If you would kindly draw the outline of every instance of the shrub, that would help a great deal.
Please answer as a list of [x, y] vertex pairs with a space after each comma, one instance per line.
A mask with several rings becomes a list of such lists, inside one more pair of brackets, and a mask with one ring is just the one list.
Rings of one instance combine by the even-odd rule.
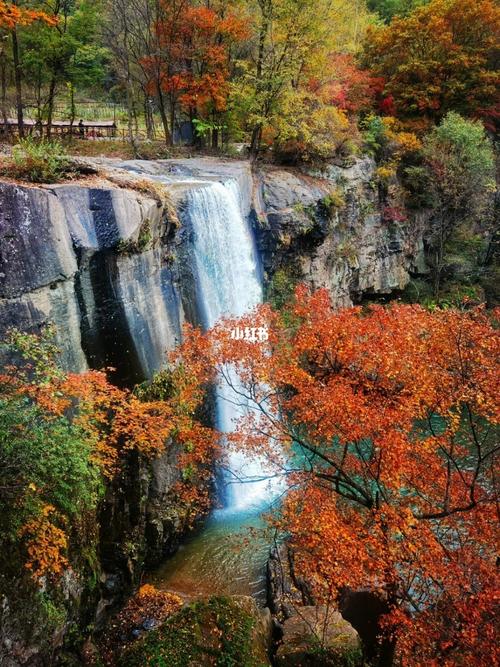
[[346, 200], [344, 190], [340, 187], [336, 187], [327, 195], [321, 200], [320, 204], [322, 208], [329, 217], [332, 217], [335, 213], [337, 211], [344, 208], [346, 205]]
[[121, 254], [131, 254], [143, 252], [150, 247], [153, 238], [151, 228], [151, 224], [149, 220], [145, 220], [139, 232], [137, 239], [120, 239], [116, 246], [117, 252]]
[[285, 99], [283, 110], [283, 115], [275, 119], [273, 124], [275, 133], [274, 149], [279, 160], [288, 163], [302, 162], [309, 163], [320, 163], [338, 157], [344, 157], [356, 152], [359, 139], [357, 129], [345, 112], [332, 105], [321, 103], [312, 94], [294, 92]]
[[404, 210], [397, 206], [385, 206], [382, 212], [382, 221], [387, 224], [397, 223], [401, 223], [406, 222], [408, 218]]
[[361, 121], [360, 126], [362, 130], [363, 141], [365, 150], [374, 156], [378, 156], [381, 150], [385, 148], [388, 142], [385, 124], [383, 118], [374, 114], [369, 114], [366, 118]]
[[434, 201], [431, 233], [428, 237], [428, 244], [430, 249], [431, 265], [435, 286], [435, 297], [439, 296], [441, 276], [446, 272], [446, 244], [456, 230], [464, 224], [473, 230], [484, 227], [493, 208], [493, 194], [495, 187], [495, 158], [492, 145], [481, 122], [468, 120], [451, 111], [424, 140], [422, 152], [425, 166], [429, 173], [428, 182], [429, 190]]
[[36, 183], [54, 183], [69, 175], [71, 168], [71, 161], [62, 144], [57, 141], [44, 140], [38, 141], [31, 138], [22, 140], [13, 147], [11, 165], [8, 169], [6, 175]]
[[274, 308], [279, 310], [292, 301], [294, 297], [294, 293], [298, 279], [297, 272], [289, 267], [283, 267], [276, 270], [269, 283], [266, 290], [266, 299]]
[[[57, 418], [22, 398], [16, 397], [0, 398], [0, 490], [1, 525], [3, 537], [1, 541], [5, 550], [17, 543], [21, 536], [27, 538], [29, 556], [26, 565], [38, 577], [51, 570], [55, 573], [61, 570], [50, 567], [64, 558], [56, 552], [60, 546], [64, 553], [67, 542], [60, 537], [59, 527], [55, 525], [66, 526], [67, 521], [79, 521], [84, 513], [95, 509], [101, 488], [98, 470], [92, 461], [92, 445], [81, 428], [64, 417]], [[47, 558], [42, 559], [36, 548], [43, 545]], [[50, 536], [59, 538], [54, 541], [46, 542]], [[55, 552], [48, 559], [52, 546]]]

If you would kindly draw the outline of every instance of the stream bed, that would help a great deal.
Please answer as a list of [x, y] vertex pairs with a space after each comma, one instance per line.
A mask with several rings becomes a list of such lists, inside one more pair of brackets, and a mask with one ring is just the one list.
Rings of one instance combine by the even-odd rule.
[[177, 553], [149, 576], [149, 581], [159, 589], [175, 592], [190, 599], [198, 597], [214, 595], [248, 595], [254, 597], [260, 606], [266, 605], [266, 564], [274, 537], [267, 528], [259, 511], [250, 511], [244, 514], [232, 512], [222, 509], [214, 512], [199, 531], [191, 536], [179, 549]]

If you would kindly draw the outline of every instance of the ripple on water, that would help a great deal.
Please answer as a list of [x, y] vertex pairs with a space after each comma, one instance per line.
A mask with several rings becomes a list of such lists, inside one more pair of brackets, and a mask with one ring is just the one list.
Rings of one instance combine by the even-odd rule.
[[272, 537], [259, 514], [243, 515], [221, 510], [213, 513], [200, 532], [188, 539], [175, 555], [169, 559], [150, 576], [150, 582], [160, 589], [174, 591], [189, 598], [213, 595], [251, 595], [264, 605], [266, 598], [266, 563], [272, 541]]

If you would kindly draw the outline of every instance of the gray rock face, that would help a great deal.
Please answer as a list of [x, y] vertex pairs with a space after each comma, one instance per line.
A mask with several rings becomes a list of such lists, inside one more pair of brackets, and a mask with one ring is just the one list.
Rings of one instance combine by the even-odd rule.
[[[127, 189], [115, 187], [88, 187], [68, 184], [39, 188], [0, 183], [0, 336], [11, 326], [38, 332], [48, 322], [55, 323], [64, 366], [73, 370], [107, 366], [118, 368], [118, 380], [128, 383], [142, 380], [166, 363], [166, 353], [179, 342], [184, 319], [200, 322], [191, 263], [192, 245], [188, 226], [171, 236], [164, 209], [152, 197]], [[252, 212], [266, 280], [270, 280], [277, 270], [290, 271], [296, 280], [303, 280], [314, 288], [327, 287], [336, 306], [345, 306], [367, 294], [386, 294], [405, 287], [411, 272], [423, 272], [423, 234], [426, 222], [417, 216], [402, 220], [387, 220], [374, 181], [374, 163], [366, 157], [347, 168], [332, 166], [320, 177], [269, 167], [254, 175], [249, 162], [198, 158], [181, 160], [137, 161], [98, 160], [99, 167], [163, 183], [170, 193], [182, 220], [187, 191], [205, 181], [236, 179], [241, 195], [241, 210], [246, 216]]]
[[81, 372], [89, 365], [96, 367], [115, 366], [122, 381], [133, 382], [149, 377], [166, 362], [166, 353], [179, 343], [183, 314], [178, 289], [166, 258], [167, 254], [163, 240], [166, 229], [165, 213], [155, 200], [133, 191], [115, 188], [91, 188], [69, 185], [54, 186], [50, 188], [24, 188], [0, 183], [0, 336], [11, 326], [36, 332], [50, 322], [54, 324], [64, 367]]
[[0, 183], [0, 337], [10, 327], [14, 326], [26, 331], [38, 331], [49, 322], [59, 323], [56, 334], [66, 366], [83, 371], [87, 365], [81, 344], [78, 303], [75, 291], [75, 279], [78, 267], [63, 207], [51, 191], [38, 188], [27, 188]]
[[51, 192], [36, 188], [27, 188], [0, 183], [0, 298], [11, 298], [72, 278], [77, 270], [77, 264], [72, 249], [71, 239], [65, 221], [64, 210]]
[[338, 307], [348, 306], [365, 295], [387, 294], [405, 288], [412, 272], [426, 272], [423, 256], [423, 238], [425, 223], [421, 216], [399, 214], [404, 209], [398, 192], [392, 193], [391, 208], [381, 199], [375, 180], [375, 164], [367, 157], [346, 168], [332, 166], [320, 178], [287, 172], [279, 169], [264, 170], [260, 175], [260, 184], [256, 207], [257, 212], [256, 231], [267, 277], [271, 278], [277, 270], [286, 271], [295, 279], [308, 283], [313, 289], [326, 288], [331, 293], [333, 304]]
[[123, 189], [93, 188], [62, 185], [53, 187], [52, 190], [62, 205], [71, 238], [76, 249], [99, 250], [115, 248], [119, 243], [137, 237], [143, 224], [147, 221], [155, 225], [156, 234], [161, 223], [161, 213], [157, 204], [151, 199], [137, 197], [135, 193]]

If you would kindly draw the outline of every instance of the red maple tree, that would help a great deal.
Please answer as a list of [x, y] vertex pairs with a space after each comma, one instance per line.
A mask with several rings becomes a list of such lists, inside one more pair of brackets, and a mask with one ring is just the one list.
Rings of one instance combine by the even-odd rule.
[[[275, 521], [288, 534], [300, 570], [311, 583], [318, 599], [334, 599], [345, 589], [371, 589], [386, 602], [388, 613], [380, 620], [380, 632], [390, 656], [395, 648], [399, 663], [406, 665], [493, 665], [498, 657], [494, 620], [498, 602], [498, 479], [495, 472], [498, 456], [499, 334], [482, 308], [430, 311], [414, 305], [371, 306], [366, 312], [359, 307], [334, 312], [325, 290], [311, 296], [299, 287], [294, 305], [279, 314], [265, 305], [244, 320], [222, 322], [204, 339], [198, 335], [188, 338], [181, 353], [199, 361], [205, 358], [205, 374], [224, 373], [229, 364], [239, 369], [244, 399], [251, 407], [232, 438], [232, 445], [268, 457], [271, 472], [285, 474], [292, 486]], [[269, 326], [269, 342], [261, 345], [229, 337], [232, 327]]]
[[170, 1], [164, 0], [160, 3], [161, 11], [154, 27], [158, 46], [158, 52], [143, 59], [143, 64], [152, 74], [150, 86], [153, 94], [159, 80], [161, 89], [166, 95], [169, 103], [172, 127], [178, 107], [189, 113], [191, 117], [212, 118], [225, 111], [229, 92], [230, 58], [232, 45], [244, 39], [247, 35], [247, 29], [243, 20], [231, 12], [217, 12], [214, 8], [194, 5], [187, 0]]

